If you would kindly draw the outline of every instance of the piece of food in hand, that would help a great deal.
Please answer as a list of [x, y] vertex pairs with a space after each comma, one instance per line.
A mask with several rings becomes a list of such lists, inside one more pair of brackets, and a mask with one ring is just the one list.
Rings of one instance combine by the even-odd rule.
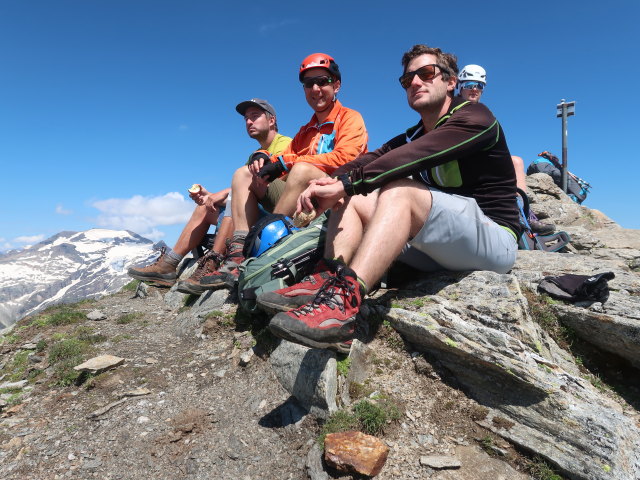
[[294, 226], [301, 228], [307, 226], [316, 216], [316, 210], [312, 210], [309, 212], [304, 212], [304, 211], [294, 214], [293, 221]]
[[188, 189], [189, 193], [195, 194], [200, 192], [201, 190], [201, 185], [197, 184], [194, 184]]

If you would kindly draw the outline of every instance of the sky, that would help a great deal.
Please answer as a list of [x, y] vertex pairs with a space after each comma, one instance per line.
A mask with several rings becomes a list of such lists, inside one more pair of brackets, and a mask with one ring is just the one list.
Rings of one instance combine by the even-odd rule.
[[312, 117], [297, 76], [299, 64], [309, 53], [324, 52], [334, 56], [342, 72], [341, 102], [362, 113], [369, 133], [369, 148], [373, 150], [417, 121], [397, 80], [403, 53], [420, 42], [457, 55], [459, 66], [481, 64], [487, 71], [487, 87], [482, 99], [502, 124], [512, 154], [523, 157], [527, 166], [543, 149], [562, 156], [561, 121], [556, 116], [556, 105], [563, 99], [576, 102], [575, 115], [568, 119], [568, 168], [594, 186], [584, 204], [601, 211], [626, 228], [640, 228], [636, 193], [640, 170], [636, 144], [640, 103], [632, 85], [640, 76], [636, 35], [640, 4], [637, 0], [516, 2], [510, 1], [461, 2], [389, 1], [299, 2], [172, 0], [0, 0], [0, 251], [27, 246], [64, 230], [81, 231], [93, 228], [127, 229], [172, 246], [194, 207], [185, 190], [197, 182], [214, 192], [230, 185], [231, 176], [258, 144], [246, 135], [243, 119], [235, 110], [235, 104], [254, 97], [268, 99], [276, 109], [281, 133], [292, 136]]

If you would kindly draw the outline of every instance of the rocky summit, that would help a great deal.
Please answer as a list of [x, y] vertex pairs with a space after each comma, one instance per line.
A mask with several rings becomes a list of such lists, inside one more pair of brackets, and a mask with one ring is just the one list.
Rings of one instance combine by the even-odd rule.
[[[533, 212], [571, 235], [571, 247], [561, 254], [521, 250], [514, 270], [504, 275], [487, 272], [443, 272], [427, 275], [406, 271], [389, 276], [389, 283], [367, 299], [361, 313], [362, 334], [347, 357], [274, 339], [265, 328], [268, 316], [249, 316], [237, 309], [233, 295], [221, 290], [196, 297], [140, 284], [96, 300], [51, 308], [18, 321], [0, 340], [0, 477], [10, 479], [177, 479], [299, 479], [362, 478], [341, 465], [368, 465], [378, 479], [494, 480], [521, 479], [637, 480], [640, 476], [640, 231], [624, 229], [603, 214], [571, 202], [544, 174], [527, 177]], [[537, 289], [543, 277], [575, 274], [590, 276], [611, 271], [606, 301], [583, 300], [572, 302], [555, 300]], [[193, 260], [184, 261], [182, 277], [193, 271]], [[358, 432], [342, 435], [337, 449], [335, 432]], [[350, 435], [368, 442], [349, 441]]]

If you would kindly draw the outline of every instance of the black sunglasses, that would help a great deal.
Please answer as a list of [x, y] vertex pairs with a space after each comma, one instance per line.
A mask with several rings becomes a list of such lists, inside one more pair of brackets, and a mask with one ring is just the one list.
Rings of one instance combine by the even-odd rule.
[[311, 89], [314, 85], [318, 85], [319, 87], [323, 87], [334, 82], [333, 78], [330, 76], [323, 75], [325, 76], [319, 76], [309, 77], [303, 78], [302, 83], [305, 89]]
[[417, 70], [404, 73], [403, 75], [399, 77], [399, 81], [401, 85], [406, 90], [411, 84], [415, 75], [417, 75], [423, 81], [429, 81], [435, 78], [437, 74], [436, 67], [437, 67], [443, 72], [449, 73], [449, 70], [437, 64], [428, 64], [417, 69]]

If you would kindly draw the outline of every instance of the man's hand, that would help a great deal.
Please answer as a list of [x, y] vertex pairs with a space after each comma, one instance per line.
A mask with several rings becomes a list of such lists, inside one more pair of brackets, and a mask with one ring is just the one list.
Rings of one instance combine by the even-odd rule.
[[315, 180], [311, 180], [309, 186], [305, 191], [301, 193], [297, 201], [297, 205], [296, 212], [300, 212], [304, 211], [308, 212], [314, 209], [319, 213], [323, 212], [330, 208], [339, 208], [344, 202], [342, 200], [346, 195], [342, 182], [335, 178], [325, 177]]
[[249, 170], [254, 176], [258, 176], [258, 173], [263, 166], [271, 162], [268, 152], [262, 150], [258, 150], [251, 155], [249, 161], [248, 166]]
[[262, 178], [269, 182], [271, 182], [280, 177], [286, 170], [285, 166], [281, 159], [278, 159], [276, 162], [268, 163], [263, 166], [260, 170], [257, 175]]
[[206, 196], [210, 194], [205, 188], [205, 187], [199, 184], [198, 184], [200, 188], [199, 190], [195, 192], [196, 193], [190, 191], [189, 194], [190, 198], [197, 204], [199, 205], [203, 205], [204, 200]]

